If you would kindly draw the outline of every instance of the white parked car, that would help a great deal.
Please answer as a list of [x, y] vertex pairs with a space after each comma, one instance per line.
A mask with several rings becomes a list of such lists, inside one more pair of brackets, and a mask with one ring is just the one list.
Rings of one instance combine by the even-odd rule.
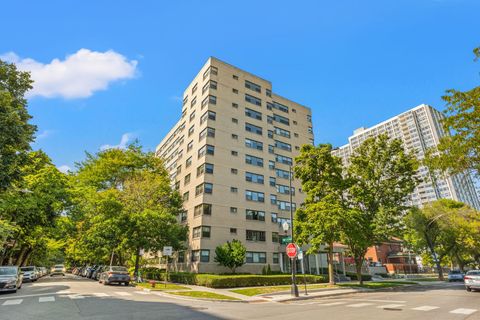
[[21, 267], [20, 269], [23, 275], [23, 281], [36, 281], [38, 280], [36, 268], [35, 266], [27, 266], [25, 267]]
[[449, 282], [458, 281], [463, 281], [464, 277], [464, 274], [459, 270], [453, 270], [448, 273], [448, 280]]
[[469, 270], [464, 277], [464, 281], [466, 290], [470, 292], [472, 289], [476, 289], [480, 290], [480, 270]]

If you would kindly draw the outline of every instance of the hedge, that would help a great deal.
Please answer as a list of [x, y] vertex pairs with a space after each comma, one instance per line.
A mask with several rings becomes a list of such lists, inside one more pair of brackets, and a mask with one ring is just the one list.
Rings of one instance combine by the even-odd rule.
[[[170, 282], [204, 286], [214, 288], [226, 288], [243, 287], [260, 286], [283, 285], [287, 285], [291, 283], [291, 274], [273, 275], [254, 275], [250, 274], [244, 275], [226, 275], [204, 274], [200, 274], [184, 272], [169, 272], [168, 275]], [[154, 280], [165, 280], [165, 274], [164, 270], [153, 268], [142, 269], [142, 274], [145, 279]], [[326, 276], [309, 275], [305, 275], [305, 279], [307, 283], [324, 283], [328, 281]], [[298, 275], [299, 281], [303, 282], [304, 280], [303, 275]]]
[[[351, 273], [347, 272], [346, 275], [346, 276], [350, 277], [351, 280], [358, 280], [357, 278], [357, 274], [355, 273]], [[371, 275], [363, 274], [362, 275], [362, 280], [365, 281], [369, 281], [373, 278], [372, 277]]]

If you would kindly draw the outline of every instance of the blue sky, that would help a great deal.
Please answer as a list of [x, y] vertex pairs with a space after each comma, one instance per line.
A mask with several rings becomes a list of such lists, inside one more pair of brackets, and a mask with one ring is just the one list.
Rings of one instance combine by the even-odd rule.
[[0, 44], [0, 56], [17, 62], [26, 68], [36, 68], [39, 81], [29, 101], [29, 110], [40, 130], [34, 148], [42, 148], [51, 156], [56, 165], [73, 167], [74, 162], [84, 159], [84, 151], [94, 152], [107, 145], [114, 146], [137, 137], [145, 148], [153, 150], [180, 115], [181, 107], [180, 98], [185, 88], [209, 56], [214, 56], [272, 81], [275, 92], [312, 108], [316, 142], [329, 142], [336, 146], [344, 144], [355, 128], [372, 125], [424, 102], [443, 110], [444, 104], [440, 97], [447, 88], [468, 89], [478, 85], [480, 67], [473, 62], [472, 48], [480, 45], [480, 0], [345, 1], [126, 1], [32, 1], [10, 1], [2, 3], [2, 40]]

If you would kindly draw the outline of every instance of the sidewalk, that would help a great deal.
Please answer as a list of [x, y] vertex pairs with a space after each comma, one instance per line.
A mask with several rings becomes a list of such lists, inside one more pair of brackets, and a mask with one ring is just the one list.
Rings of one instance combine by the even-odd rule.
[[286, 292], [266, 294], [257, 296], [256, 297], [273, 302], [283, 302], [297, 300], [304, 300], [318, 298], [328, 297], [347, 294], [355, 293], [360, 292], [370, 291], [369, 289], [357, 288], [339, 288], [317, 289], [307, 290], [307, 295], [299, 285], [299, 297], [293, 297], [290, 292]]

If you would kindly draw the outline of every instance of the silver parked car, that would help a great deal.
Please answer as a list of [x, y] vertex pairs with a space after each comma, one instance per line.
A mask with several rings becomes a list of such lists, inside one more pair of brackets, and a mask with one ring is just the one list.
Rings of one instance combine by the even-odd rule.
[[122, 266], [105, 266], [107, 267], [103, 268], [103, 272], [101, 273], [99, 278], [99, 282], [105, 284], [103, 285], [107, 285], [113, 283], [117, 283], [121, 284], [122, 283], [129, 286], [130, 278], [127, 268]]
[[476, 289], [480, 290], [480, 270], [469, 270], [464, 277], [464, 281], [466, 290], [470, 292], [472, 289]]
[[17, 266], [0, 266], [0, 292], [5, 291], [10, 291], [15, 292], [21, 288], [23, 280], [22, 274], [20, 270]]
[[458, 281], [463, 281], [464, 277], [464, 274], [459, 270], [453, 270], [449, 272], [447, 277], [449, 282]]
[[23, 280], [26, 281], [37, 281], [38, 279], [36, 270], [35, 266], [28, 266], [24, 267], [21, 267], [20, 269], [23, 274]]

